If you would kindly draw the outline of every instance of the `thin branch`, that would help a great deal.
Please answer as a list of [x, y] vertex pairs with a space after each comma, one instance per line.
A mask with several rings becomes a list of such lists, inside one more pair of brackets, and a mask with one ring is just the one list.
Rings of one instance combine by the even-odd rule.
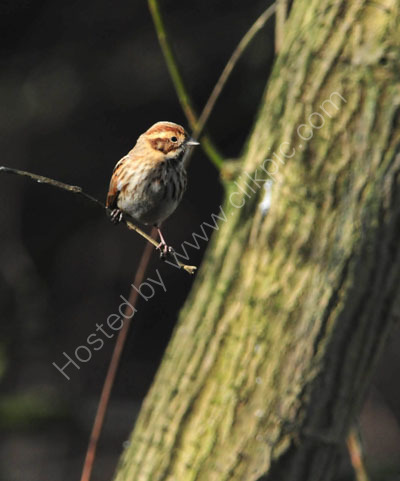
[[221, 74], [196, 124], [193, 134], [193, 138], [198, 138], [201, 134], [218, 99], [233, 69], [241, 56], [255, 36], [265, 25], [275, 12], [277, 4], [273, 3], [261, 14], [242, 38], [230, 57]]
[[363, 451], [359, 429], [355, 426], [353, 426], [347, 438], [347, 445], [350, 457], [351, 463], [353, 467], [357, 481], [369, 481], [367, 470], [365, 464], [365, 459]]
[[[196, 128], [197, 117], [192, 104], [188, 91], [187, 91], [181, 74], [178, 68], [172, 48], [168, 38], [160, 9], [157, 0], [148, 0], [148, 4], [160, 45], [172, 80], [179, 100], [186, 117], [192, 130]], [[215, 166], [219, 169], [223, 163], [223, 159], [210, 139], [206, 134], [202, 139], [201, 146]]]
[[[193, 131], [193, 138], [198, 139], [202, 133], [216, 103], [233, 69], [237, 63], [240, 57], [258, 32], [264, 27], [266, 23], [272, 16], [277, 8], [275, 2], [271, 5], [260, 15], [241, 40], [232, 54], [219, 78], [198, 119], [192, 105], [190, 97], [178, 68], [171, 46], [169, 42], [159, 6], [157, 0], [148, 0], [148, 3], [158, 37], [177, 95], [187, 119]], [[220, 170], [223, 164], [223, 160], [207, 136], [203, 136], [201, 144], [203, 148], [216, 167]], [[189, 162], [192, 152], [190, 150], [185, 159], [186, 164]]]
[[280, 50], [282, 46], [284, 38], [285, 26], [288, 14], [289, 4], [289, 0], [276, 0], [276, 11], [275, 34], [275, 53], [277, 54]]
[[32, 180], [38, 183], [50, 185], [59, 189], [67, 191], [81, 196], [100, 207], [106, 209], [105, 205], [99, 200], [84, 192], [81, 187], [68, 184], [46, 177], [29, 172], [7, 167], [4, 166], [0, 166], [0, 173], [2, 172], [8, 174], [22, 176], [27, 177]]
[[[127, 307], [125, 310], [124, 323], [122, 328], [119, 332], [103, 386], [91, 433], [88, 447], [81, 476], [81, 481], [90, 481], [99, 438], [101, 433], [112, 389], [125, 343], [132, 319], [132, 312], [127, 313]], [[151, 256], [152, 251], [150, 244], [146, 244], [146, 246], [140, 260], [133, 284], [135, 286], [140, 285], [143, 281]], [[135, 309], [139, 291], [132, 288], [128, 301]], [[155, 228], [152, 232], [156, 233]]]
[[[29, 172], [3, 166], [0, 166], [0, 173], [8, 174], [26, 177], [38, 183], [46, 184], [82, 197], [84, 198], [98, 207], [102, 208], [109, 215], [111, 211], [101, 201], [83, 191], [81, 187], [68, 184], [46, 177]], [[158, 248], [158, 242], [137, 226], [124, 213], [123, 222], [129, 230], [135, 231], [155, 247]], [[172, 260], [173, 264], [191, 274], [193, 274], [197, 270], [196, 266], [192, 266], [181, 263], [176, 257], [174, 250], [171, 247], [167, 254], [161, 258], [165, 261]]]

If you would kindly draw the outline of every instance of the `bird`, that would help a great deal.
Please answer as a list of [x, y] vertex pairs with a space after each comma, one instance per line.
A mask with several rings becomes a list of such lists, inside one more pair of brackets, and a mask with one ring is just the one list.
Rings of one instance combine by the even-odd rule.
[[162, 222], [172, 214], [180, 202], [187, 186], [187, 175], [183, 161], [186, 151], [193, 146], [200, 145], [197, 141], [190, 137], [182, 126], [168, 121], [161, 121], [154, 124], [138, 138], [136, 143], [129, 153], [119, 160], [113, 171], [106, 200], [106, 206], [109, 210], [111, 221], [115, 224], [121, 222], [125, 213], [135, 221], [145, 225], [151, 225], [157, 228], [160, 241], [158, 246], [163, 256], [168, 253], [169, 248], [160, 229]]

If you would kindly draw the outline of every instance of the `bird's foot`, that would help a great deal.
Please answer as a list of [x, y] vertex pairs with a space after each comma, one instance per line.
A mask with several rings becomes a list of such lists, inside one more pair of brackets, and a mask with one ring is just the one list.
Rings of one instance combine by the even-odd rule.
[[121, 222], [123, 218], [123, 214], [121, 210], [117, 208], [115, 209], [113, 209], [110, 214], [110, 219], [112, 223], [116, 225], [120, 223]]
[[157, 225], [156, 227], [160, 238], [160, 242], [157, 247], [158, 250], [160, 250], [160, 257], [161, 259], [165, 259], [168, 255], [169, 254], [173, 252], [172, 248], [168, 246], [160, 229]]
[[160, 250], [160, 258], [163, 259], [167, 258], [167, 256], [173, 252], [173, 251], [172, 247], [168, 246], [165, 242], [166, 241], [162, 241], [158, 244], [157, 249]]

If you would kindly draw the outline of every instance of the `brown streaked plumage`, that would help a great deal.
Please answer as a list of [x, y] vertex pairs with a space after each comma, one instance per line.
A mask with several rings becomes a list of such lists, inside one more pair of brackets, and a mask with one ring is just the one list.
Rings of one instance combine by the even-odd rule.
[[111, 179], [106, 204], [112, 211], [111, 220], [116, 223], [121, 222], [123, 213], [127, 214], [135, 220], [146, 225], [155, 225], [158, 229], [161, 241], [160, 246], [166, 252], [167, 246], [159, 228], [160, 224], [173, 213], [180, 201], [186, 188], [186, 172], [182, 161], [187, 147], [199, 144], [191, 139], [181, 125], [170, 122], [157, 122], [138, 138], [137, 142], [133, 149], [116, 164]]

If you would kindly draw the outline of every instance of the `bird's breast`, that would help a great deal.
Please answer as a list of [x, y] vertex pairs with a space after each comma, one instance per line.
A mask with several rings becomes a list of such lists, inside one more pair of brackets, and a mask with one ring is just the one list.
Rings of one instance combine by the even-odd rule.
[[129, 181], [124, 183], [124, 188], [121, 190], [118, 204], [120, 208], [141, 223], [155, 225], [159, 224], [169, 216], [176, 208], [182, 197], [186, 187], [186, 173], [183, 167], [179, 165], [172, 167], [170, 163], [164, 162], [154, 167], [146, 169], [142, 166], [131, 173]]

